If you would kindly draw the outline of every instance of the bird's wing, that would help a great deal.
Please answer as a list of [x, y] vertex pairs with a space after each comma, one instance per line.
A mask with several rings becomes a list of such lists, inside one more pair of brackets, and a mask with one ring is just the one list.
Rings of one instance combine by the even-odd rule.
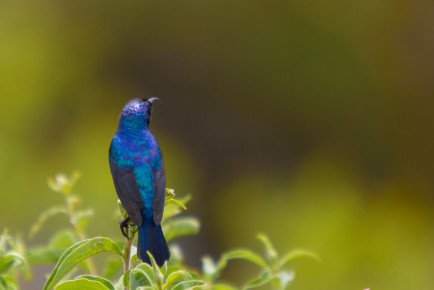
[[109, 159], [110, 168], [112, 175], [114, 183], [118, 196], [122, 203], [131, 220], [133, 221], [135, 225], [139, 227], [142, 223], [141, 210], [144, 206], [140, 194], [133, 170], [124, 170], [120, 167], [113, 161]]
[[165, 170], [163, 160], [159, 169], [153, 172], [154, 178], [154, 196], [152, 201], [153, 219], [155, 224], [158, 225], [160, 224], [163, 216], [165, 201], [166, 178]]

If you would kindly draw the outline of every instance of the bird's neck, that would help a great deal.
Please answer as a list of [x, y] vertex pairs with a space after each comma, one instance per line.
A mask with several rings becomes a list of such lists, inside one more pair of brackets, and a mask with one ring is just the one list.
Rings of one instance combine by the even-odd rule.
[[122, 118], [121, 119], [119, 123], [118, 130], [118, 131], [122, 133], [137, 135], [140, 135], [144, 133], [149, 130], [149, 124], [143, 120], [138, 119]]

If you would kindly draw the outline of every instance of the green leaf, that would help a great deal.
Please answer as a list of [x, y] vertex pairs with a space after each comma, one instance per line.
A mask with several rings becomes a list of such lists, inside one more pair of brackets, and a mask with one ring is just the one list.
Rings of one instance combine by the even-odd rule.
[[260, 276], [251, 280], [244, 285], [243, 289], [249, 289], [259, 287], [266, 284], [267, 283], [272, 280], [272, 277], [270, 272], [268, 271], [264, 271]]
[[309, 257], [317, 261], [321, 260], [320, 259], [318, 255], [312, 251], [304, 249], [298, 248], [300, 249], [296, 249], [292, 250], [284, 255], [279, 261], [278, 266], [279, 269], [283, 267], [285, 264], [294, 259], [302, 257]]
[[163, 282], [164, 277], [152, 254], [148, 251], [147, 252], [147, 253], [150, 258], [152, 266], [153, 272], [153, 281], [157, 284], [152, 286], [156, 287], [158, 289], [162, 289], [164, 281]]
[[145, 275], [147, 280], [148, 280], [151, 286], [154, 284], [154, 271], [152, 267], [146, 263], [142, 263], [135, 268], [138, 269], [144, 272]]
[[165, 205], [173, 204], [174, 205], [183, 208], [184, 210], [188, 210], [187, 209], [185, 205], [191, 198], [191, 196], [190, 195], [186, 195], [186, 196], [180, 199], [176, 200], [175, 197], [175, 193], [173, 189], [166, 188]]
[[189, 279], [192, 277], [191, 274], [184, 270], [178, 270], [178, 271], [171, 273], [167, 278], [163, 288], [166, 289], [170, 289], [170, 287], [177, 283], [181, 282], [180, 279], [185, 278]]
[[73, 231], [69, 230], [63, 230], [55, 233], [52, 237], [49, 242], [48, 247], [54, 249], [65, 249], [77, 242], [77, 238], [75, 233]]
[[131, 247], [130, 257], [131, 261], [131, 265], [135, 265], [140, 261], [137, 255], [137, 247], [133, 245]]
[[130, 289], [136, 289], [141, 286], [151, 286], [152, 280], [148, 280], [148, 279], [145, 272], [139, 269], [132, 269], [130, 273]]
[[260, 233], [260, 234], [257, 235], [257, 237], [263, 244], [265, 249], [266, 255], [269, 261], [274, 265], [275, 261], [276, 263], [277, 256], [277, 252], [269, 239], [266, 235]]
[[237, 259], [242, 259], [247, 260], [258, 265], [263, 268], [267, 268], [267, 264], [266, 262], [262, 257], [255, 253], [247, 249], [240, 248], [238, 249], [234, 249], [227, 252], [224, 255], [226, 260]]
[[4, 256], [0, 258], [0, 274], [2, 274], [6, 273], [13, 267], [19, 267], [23, 266], [26, 267], [27, 263], [27, 262], [23, 255], [15, 251], [8, 251]]
[[184, 208], [182, 209], [187, 210], [186, 206], [177, 200], [173, 199], [172, 199], [170, 200], [169, 200], [167, 204], [172, 204], [179, 207]]
[[32, 239], [35, 235], [41, 228], [46, 221], [48, 219], [58, 214], [63, 214], [67, 215], [67, 209], [63, 206], [54, 206], [50, 208], [41, 213], [40, 215], [36, 221], [32, 226], [29, 233], [29, 239]]
[[182, 290], [191, 289], [202, 288], [206, 286], [206, 284], [204, 281], [198, 280], [188, 280], [190, 281], [185, 281], [181, 282], [174, 286], [171, 290]]
[[165, 208], [163, 218], [163, 223], [167, 220], [174, 216], [175, 216], [181, 213], [182, 211], [182, 209], [173, 205], [169, 204], [165, 206]]
[[227, 265], [227, 257], [224, 255], [222, 255], [218, 261], [216, 267], [216, 273], [215, 273], [213, 278], [214, 280], [218, 278], [219, 277], [221, 272]]
[[171, 241], [172, 239], [177, 237], [196, 234], [199, 232], [200, 224], [197, 218], [187, 217], [179, 218], [166, 221], [163, 226], [164, 235], [166, 238], [167, 242]]
[[122, 253], [115, 243], [110, 239], [102, 237], [98, 237], [90, 239], [79, 242], [67, 249], [64, 253], [60, 258], [58, 262], [44, 286], [44, 289], [49, 289], [53, 287], [74, 267], [87, 258], [101, 252], [111, 252], [117, 254], [121, 257], [123, 257]]
[[53, 264], [57, 262], [62, 254], [64, 250], [58, 249], [52, 249], [46, 248], [40, 247], [42, 248], [36, 248], [28, 250], [26, 254], [26, 258], [30, 264]]
[[1, 285], [0, 289], [9, 289], [7, 281], [1, 276], [0, 277], [0, 287]]
[[182, 197], [178, 198], [178, 201], [182, 203], [182, 204], [186, 204], [190, 201], [192, 197], [191, 194], [188, 194]]
[[174, 189], [166, 188], [165, 191], [165, 200], [166, 202], [175, 197]]
[[[116, 290], [124, 290], [124, 274], [122, 274], [114, 286]], [[128, 271], [127, 273], [129, 273]]]
[[[48, 289], [54, 287], [55, 283], [51, 285], [56, 276], [60, 270], [60, 268], [63, 264], [62, 263], [66, 260], [68, 259], [69, 255], [70, 255], [77, 249], [87, 242], [85, 241], [80, 241], [69, 248], [65, 251], [59, 259], [56, 266], [53, 270], [50, 276], [47, 280], [44, 286], [44, 289]], [[57, 279], [56, 278], [56, 283], [71, 269], [67, 269], [68, 271], [64, 272], [62, 276]]]
[[130, 284], [130, 277], [131, 269], [130, 269], [126, 271], [123, 276], [123, 285], [127, 288], [129, 288]]
[[80, 279], [66, 281], [59, 284], [55, 289], [58, 290], [74, 290], [81, 289], [98, 290], [102, 290], [113, 289], [115, 288], [109, 288], [100, 282], [95, 280], [91, 280], [83, 278], [78, 278]]
[[15, 261], [11, 260], [2, 259], [0, 262], [0, 274], [4, 274], [8, 272], [12, 267]]
[[96, 281], [102, 284], [108, 288], [114, 290], [114, 285], [108, 280], [104, 278], [96, 276], [88, 275], [82, 275], [76, 278], [75, 279], [75, 280], [83, 278], [84, 279], [95, 281]]

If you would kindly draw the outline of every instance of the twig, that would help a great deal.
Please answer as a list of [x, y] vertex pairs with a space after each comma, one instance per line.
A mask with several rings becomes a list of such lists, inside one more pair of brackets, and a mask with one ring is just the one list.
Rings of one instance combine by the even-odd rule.
[[130, 268], [130, 261], [131, 251], [131, 247], [133, 243], [135, 234], [133, 233], [135, 232], [131, 231], [128, 227], [127, 231], [127, 235], [131, 238], [125, 238], [126, 244], [125, 242], [124, 257], [124, 272], [127, 272]]

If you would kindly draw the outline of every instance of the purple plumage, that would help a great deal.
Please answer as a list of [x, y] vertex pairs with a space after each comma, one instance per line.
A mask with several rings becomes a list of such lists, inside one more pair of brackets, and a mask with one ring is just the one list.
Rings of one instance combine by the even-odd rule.
[[158, 265], [162, 266], [171, 255], [161, 228], [161, 222], [164, 209], [166, 178], [162, 155], [156, 140], [149, 130], [152, 110], [152, 103], [156, 98], [148, 99], [134, 99], [129, 101], [122, 110], [117, 131], [112, 140], [109, 152], [109, 162], [112, 175], [117, 194], [132, 221], [139, 227], [139, 234], [137, 254], [142, 261], [150, 263], [146, 250], [153, 255]]

